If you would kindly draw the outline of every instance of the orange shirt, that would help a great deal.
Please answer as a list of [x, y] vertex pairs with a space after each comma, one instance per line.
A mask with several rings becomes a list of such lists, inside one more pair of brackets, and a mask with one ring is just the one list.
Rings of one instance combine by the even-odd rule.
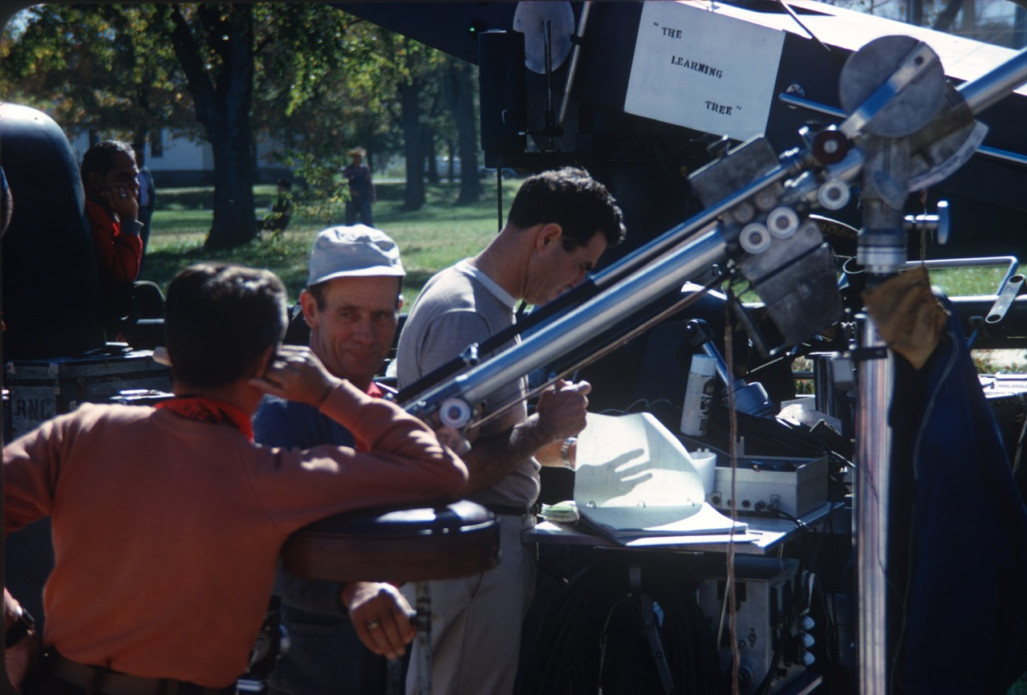
[[291, 533], [310, 522], [348, 510], [448, 499], [463, 485], [467, 472], [461, 461], [440, 444], [424, 424], [383, 399], [374, 399], [345, 383], [330, 394], [320, 409], [367, 443], [373, 454], [327, 445], [304, 450], [272, 448], [254, 444], [230, 424], [201, 422], [150, 407], [88, 404], [48, 422], [4, 447], [5, 535], [49, 514], [53, 528], [55, 567], [44, 590], [45, 626], [43, 640], [69, 659], [145, 677], [172, 678], [217, 688], [230, 685], [245, 669], [269, 601], [280, 547]]

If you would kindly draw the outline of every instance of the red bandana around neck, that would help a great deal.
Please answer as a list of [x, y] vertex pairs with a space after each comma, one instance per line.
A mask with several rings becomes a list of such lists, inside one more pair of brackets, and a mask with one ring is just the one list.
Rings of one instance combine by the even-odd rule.
[[159, 409], [166, 409], [184, 418], [203, 422], [218, 423], [227, 423], [232, 425], [251, 441], [254, 441], [254, 433], [251, 419], [246, 413], [236, 406], [226, 402], [203, 396], [184, 396], [160, 402], [155, 407]]

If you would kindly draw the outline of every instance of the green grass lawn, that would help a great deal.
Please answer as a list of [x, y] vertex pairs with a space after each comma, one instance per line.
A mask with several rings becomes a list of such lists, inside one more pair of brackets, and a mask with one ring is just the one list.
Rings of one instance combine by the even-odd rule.
[[974, 266], [962, 268], [935, 268], [930, 270], [930, 277], [932, 285], [939, 287], [949, 296], [989, 295], [997, 292], [1007, 271], [1007, 267], [990, 265], [988, 266]]
[[[305, 283], [308, 253], [317, 233], [328, 224], [343, 224], [343, 209], [333, 209], [330, 222], [304, 215], [301, 208], [284, 234], [277, 238], [258, 239], [244, 247], [224, 252], [207, 252], [202, 246], [211, 222], [212, 192], [210, 188], [180, 188], [158, 190], [158, 207], [153, 220], [150, 244], [140, 278], [154, 281], [164, 289], [176, 272], [188, 264], [204, 260], [232, 261], [273, 270], [286, 284], [291, 302], [296, 300]], [[475, 254], [491, 240], [500, 227], [495, 179], [483, 180], [485, 197], [473, 205], [456, 205], [457, 184], [427, 185], [427, 203], [420, 211], [402, 211], [404, 183], [400, 182], [376, 182], [379, 199], [374, 207], [375, 225], [390, 234], [399, 244], [408, 275], [404, 285], [404, 299], [408, 307], [427, 279], [435, 272], [461, 258]], [[1007, 269], [998, 266], [976, 268], [936, 269], [931, 270], [931, 283], [941, 286], [950, 296], [994, 293]], [[258, 220], [276, 194], [274, 184], [256, 186], [255, 193]], [[502, 207], [504, 218], [521, 180], [504, 180]]]
[[[173, 275], [186, 265], [204, 260], [230, 261], [271, 269], [284, 280], [291, 301], [296, 301], [305, 283], [308, 254], [317, 232], [329, 224], [343, 224], [343, 209], [332, 210], [331, 222], [304, 215], [300, 208], [286, 232], [277, 238], [257, 239], [246, 246], [226, 252], [211, 253], [202, 249], [212, 218], [212, 192], [210, 188], [181, 188], [158, 190], [158, 208], [154, 216], [149, 249], [140, 278], [154, 281], [165, 290]], [[458, 189], [454, 183], [427, 186], [427, 204], [417, 212], [402, 211], [403, 182], [376, 182], [379, 198], [374, 207], [376, 225], [390, 234], [399, 244], [408, 275], [404, 284], [404, 304], [408, 308], [427, 279], [435, 272], [461, 258], [476, 254], [492, 239], [500, 227], [495, 179], [483, 181], [485, 197], [473, 205], [455, 205]], [[931, 281], [951, 296], [995, 293], [1007, 268], [994, 266], [930, 270]], [[1027, 358], [1022, 351], [977, 351], [979, 372], [1022, 371]], [[275, 185], [262, 185], [255, 188], [256, 217], [260, 219], [276, 194]], [[504, 219], [520, 180], [505, 180], [502, 203]], [[758, 300], [755, 294], [745, 300]]]
[[[209, 252], [202, 248], [211, 222], [212, 195], [210, 189], [199, 188], [159, 189], [157, 197], [158, 207], [154, 215], [150, 240], [140, 279], [153, 280], [164, 289], [177, 271], [189, 264], [206, 260], [232, 261], [273, 270], [285, 282], [291, 300], [296, 300], [305, 283], [308, 254], [318, 231], [332, 224], [343, 224], [343, 208], [333, 209], [330, 221], [304, 216], [301, 209], [293, 218], [287, 231], [277, 238], [258, 239], [243, 247], [223, 252]], [[478, 253], [498, 231], [499, 216], [495, 179], [485, 179], [485, 197], [475, 204], [457, 206], [458, 183], [427, 186], [427, 203], [420, 211], [402, 211], [403, 182], [375, 182], [379, 200], [374, 206], [375, 225], [390, 234], [399, 245], [408, 275], [404, 287], [404, 298], [408, 306], [430, 275], [458, 259]], [[254, 187], [258, 220], [276, 193], [274, 184]], [[520, 180], [504, 180], [503, 209], [504, 218]]]

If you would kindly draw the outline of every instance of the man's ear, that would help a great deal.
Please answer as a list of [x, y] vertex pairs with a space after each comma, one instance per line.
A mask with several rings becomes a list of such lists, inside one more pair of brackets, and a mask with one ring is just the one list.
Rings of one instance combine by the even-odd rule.
[[303, 314], [304, 319], [309, 328], [316, 328], [318, 323], [317, 303], [315, 298], [308, 290], [304, 289], [301, 293], [300, 298], [301, 309]]
[[101, 190], [103, 182], [103, 178], [99, 173], [94, 171], [89, 173], [87, 176], [86, 185], [89, 190], [97, 191]]
[[279, 344], [269, 346], [262, 351], [254, 365], [255, 369], [251, 376], [261, 377], [265, 374], [278, 349]]
[[552, 243], [557, 242], [562, 238], [562, 226], [556, 223], [546, 223], [541, 226], [536, 235], [536, 249], [540, 250]]

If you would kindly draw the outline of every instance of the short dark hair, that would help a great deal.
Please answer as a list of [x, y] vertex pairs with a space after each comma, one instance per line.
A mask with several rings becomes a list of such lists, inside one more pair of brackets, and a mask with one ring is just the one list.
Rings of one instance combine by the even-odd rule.
[[130, 157], [132, 161], [136, 161], [135, 152], [130, 144], [124, 141], [112, 140], [98, 142], [91, 146], [84, 155], [81, 166], [81, 175], [83, 182], [88, 183], [88, 178], [91, 173], [95, 173], [105, 177], [113, 167], [114, 158], [117, 153], [123, 153]]
[[230, 264], [200, 263], [180, 271], [169, 285], [166, 302], [165, 328], [166, 346], [175, 377], [188, 385], [205, 388], [226, 385], [239, 380], [269, 346], [275, 346], [283, 340], [287, 324], [286, 291], [281, 280], [271, 271]]
[[572, 245], [587, 246], [597, 232], [601, 232], [610, 247], [620, 244], [626, 233], [620, 208], [605, 186], [593, 178], [584, 168], [567, 167], [540, 173], [526, 179], [519, 189], [511, 205], [507, 222], [523, 229], [538, 224], [557, 223], [562, 227], [565, 247], [569, 241]]

